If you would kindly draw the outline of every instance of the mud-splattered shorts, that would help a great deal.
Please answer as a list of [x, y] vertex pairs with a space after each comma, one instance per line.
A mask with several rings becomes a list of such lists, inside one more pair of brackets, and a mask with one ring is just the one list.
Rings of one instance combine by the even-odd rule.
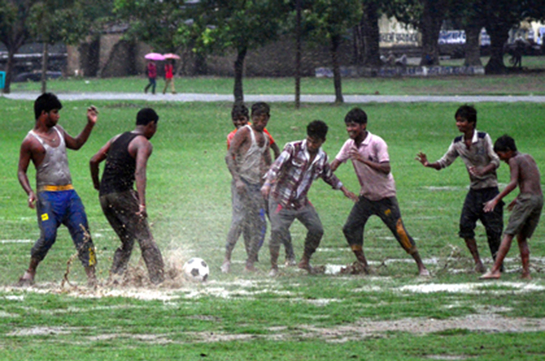
[[372, 201], [361, 195], [356, 203], [353, 207], [343, 228], [343, 232], [349, 244], [353, 250], [361, 250], [363, 246], [364, 233], [364, 229], [367, 222], [372, 215], [377, 215], [391, 231], [401, 246], [407, 253], [412, 254], [416, 251], [416, 246], [414, 241], [406, 230], [402, 221], [398, 203], [396, 197], [383, 198], [377, 201]]

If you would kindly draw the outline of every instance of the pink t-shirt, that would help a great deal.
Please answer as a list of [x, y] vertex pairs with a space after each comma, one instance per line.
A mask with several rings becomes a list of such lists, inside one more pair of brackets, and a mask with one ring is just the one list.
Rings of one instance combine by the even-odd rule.
[[[373, 201], [377, 201], [385, 198], [396, 196], [395, 182], [392, 173], [385, 174], [377, 171], [359, 161], [352, 161], [355, 171], [361, 186], [360, 195], [365, 197]], [[389, 162], [389, 156], [386, 142], [380, 137], [372, 134], [368, 132], [367, 136], [361, 144], [358, 151], [361, 156], [371, 161], [379, 163], [385, 162]], [[344, 144], [335, 159], [341, 162], [345, 162], [350, 159], [349, 154], [350, 149], [356, 149], [355, 140], [349, 139]]]

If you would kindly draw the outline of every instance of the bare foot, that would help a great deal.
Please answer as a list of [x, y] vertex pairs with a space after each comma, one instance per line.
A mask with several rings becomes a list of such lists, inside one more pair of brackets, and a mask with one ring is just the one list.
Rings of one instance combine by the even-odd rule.
[[485, 266], [481, 263], [476, 263], [474, 269], [476, 273], [484, 274], [487, 270]]
[[269, 272], [269, 277], [274, 277], [278, 276], [279, 270], [278, 272], [278, 268], [273, 267]]
[[501, 273], [498, 271], [495, 272], [489, 271], [482, 276], [478, 278], [482, 280], [493, 279], [498, 279], [501, 277]]
[[523, 273], [520, 278], [526, 280], [531, 280], [532, 278], [529, 272], [527, 273]]
[[33, 285], [34, 285], [34, 275], [33, 275], [27, 271], [25, 271], [24, 275], [20, 278], [16, 285], [18, 287], [29, 287]]
[[426, 268], [423, 268], [419, 270], [419, 275], [420, 277], [424, 277], [428, 278], [430, 277], [430, 273], [429, 272]]
[[231, 263], [229, 260], [225, 260], [222, 265], [221, 268], [221, 272], [224, 273], [230, 273], [230, 269]]
[[255, 272], [258, 270], [255, 267], [253, 262], [248, 261], [246, 262], [245, 271], [248, 272]]
[[312, 267], [308, 261], [302, 260], [297, 264], [297, 266], [298, 268], [306, 270], [310, 273], [312, 271]]
[[287, 257], [285, 262], [285, 266], [288, 267], [293, 267], [297, 265], [297, 263], [294, 257]]

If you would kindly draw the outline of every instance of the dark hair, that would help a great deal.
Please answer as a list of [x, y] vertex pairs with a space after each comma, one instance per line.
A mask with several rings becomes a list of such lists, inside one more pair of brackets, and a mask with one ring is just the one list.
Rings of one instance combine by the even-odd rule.
[[236, 103], [235, 105], [234, 103], [231, 113], [231, 118], [233, 119], [237, 119], [238, 117], [243, 116], [247, 118], [249, 118], [249, 111], [247, 107], [244, 104], [240, 103]]
[[515, 140], [510, 136], [506, 134], [498, 138], [494, 144], [494, 151], [497, 152], [499, 151], [504, 152], [511, 151], [516, 152], [517, 148], [515, 144]]
[[263, 102], [258, 102], [253, 104], [251, 109], [252, 115], [255, 114], [264, 114], [269, 115], [270, 113], [270, 107], [267, 103]]
[[360, 108], [356, 107], [351, 110], [346, 114], [345, 119], [345, 123], [350, 123], [352, 122], [360, 124], [366, 124], [367, 122], [367, 114]]
[[38, 97], [35, 101], [34, 105], [35, 119], [38, 119], [44, 110], [47, 113], [55, 109], [59, 110], [62, 109], [62, 105], [57, 96], [52, 93], [44, 93]]
[[325, 140], [328, 131], [328, 127], [326, 123], [320, 120], [315, 120], [311, 122], [310, 122], [307, 127], [307, 134], [309, 137], [316, 138], [323, 140]]
[[136, 121], [136, 125], [144, 125], [144, 126], [150, 123], [151, 122], [158, 122], [159, 118], [159, 117], [155, 111], [151, 108], [142, 108], [137, 114]]
[[467, 120], [468, 122], [477, 124], [477, 110], [473, 107], [475, 106], [468, 105], [466, 104], [459, 107], [455, 114], [455, 118], [459, 117]]

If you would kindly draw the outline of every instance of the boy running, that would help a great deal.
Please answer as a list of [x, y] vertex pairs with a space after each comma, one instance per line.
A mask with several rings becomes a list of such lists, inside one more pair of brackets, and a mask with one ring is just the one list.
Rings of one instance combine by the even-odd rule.
[[233, 201], [240, 201], [240, 205], [233, 206], [233, 209], [242, 209], [233, 219], [227, 242], [225, 259], [221, 268], [224, 273], [230, 272], [230, 261], [232, 251], [240, 234], [240, 228], [247, 230], [250, 241], [247, 248], [248, 256], [245, 267], [245, 271], [256, 271], [254, 264], [257, 260], [260, 242], [266, 230], [266, 222], [264, 212], [264, 203], [260, 193], [263, 176], [271, 163], [269, 147], [269, 137], [263, 132], [270, 117], [270, 109], [267, 103], [259, 102], [252, 105], [252, 124], [241, 127], [236, 133], [231, 142], [225, 160], [233, 178], [233, 186], [236, 197]]
[[[120, 278], [127, 268], [136, 239], [141, 247], [141, 253], [147, 267], [151, 283], [156, 285], [164, 282], [164, 265], [161, 253], [152, 236], [147, 220], [147, 213], [145, 200], [147, 163], [152, 151], [152, 146], [149, 141], [156, 132], [159, 118], [155, 111], [150, 108], [144, 108], [138, 112], [136, 119], [136, 127], [133, 131], [119, 134], [106, 143], [90, 160], [91, 175], [95, 189], [99, 190], [101, 207], [110, 224], [119, 237], [122, 245], [115, 251], [110, 277], [115, 281]], [[101, 181], [99, 183], [99, 164], [106, 159], [106, 163]], [[136, 191], [133, 189], [136, 180]]]
[[335, 189], [340, 189], [346, 197], [355, 200], [356, 196], [347, 190], [337, 177], [333, 173], [328, 161], [327, 154], [320, 148], [326, 140], [328, 128], [322, 120], [314, 120], [307, 127], [307, 139], [288, 143], [280, 155], [271, 166], [261, 191], [265, 199], [269, 199], [269, 213], [271, 225], [271, 237], [269, 246], [271, 258], [271, 267], [270, 276], [275, 277], [278, 273], [278, 260], [280, 244], [290, 238], [289, 228], [296, 218], [308, 229], [305, 241], [304, 252], [298, 267], [312, 273], [310, 258], [319, 245], [324, 232], [322, 224], [315, 209], [306, 196], [315, 178], [320, 177]]
[[379, 216], [393, 234], [403, 249], [412, 256], [417, 265], [420, 276], [429, 276], [429, 272], [424, 266], [414, 241], [406, 230], [402, 220], [396, 194], [395, 182], [391, 170], [389, 156], [386, 142], [380, 137], [370, 133], [367, 129], [367, 115], [361, 108], [354, 108], [345, 115], [346, 128], [350, 139], [346, 141], [330, 167], [335, 171], [341, 163], [351, 160], [361, 186], [360, 194], [343, 228], [343, 232], [354, 254], [366, 273], [370, 272], [363, 248], [364, 228], [369, 218], [373, 215]]
[[532, 235], [539, 221], [543, 205], [543, 195], [540, 180], [540, 173], [535, 161], [531, 155], [519, 153], [516, 147], [514, 139], [507, 135], [505, 135], [497, 139], [494, 145], [494, 150], [501, 160], [510, 165], [510, 182], [501, 193], [485, 204], [484, 211], [488, 213], [494, 211], [494, 209], [502, 199], [515, 189], [518, 185], [520, 189], [519, 195], [509, 204], [508, 209], [512, 211], [502, 242], [492, 269], [479, 278], [484, 279], [499, 279], [501, 275], [501, 269], [502, 263], [510, 248], [513, 238], [517, 236], [522, 265], [522, 279], [531, 279], [529, 267], [529, 250], [527, 241]]
[[[93, 128], [97, 121], [97, 110], [93, 105], [87, 109], [87, 124], [79, 135], [75, 138], [69, 135], [61, 126], [57, 125], [60, 118], [61, 103], [53, 93], [44, 93], [37, 98], [34, 104], [35, 120], [35, 125], [22, 142], [18, 168], [18, 178], [22, 187], [28, 195], [28, 206], [37, 210], [40, 237], [36, 242], [31, 250], [30, 266], [18, 282], [20, 286], [33, 285], [37, 267], [45, 257], [56, 240], [58, 226], [63, 224], [68, 228], [75, 246], [78, 252], [78, 256], [84, 267], [88, 281], [88, 286], [92, 287], [96, 285], [95, 267], [96, 263], [95, 248], [90, 237], [88, 222], [84, 208], [80, 198], [74, 189], [68, 164], [66, 149], [79, 150], [87, 141]], [[36, 169], [36, 195], [30, 184], [27, 174], [28, 167], [31, 161]]]
[[426, 154], [421, 152], [417, 154], [416, 160], [426, 167], [440, 170], [449, 166], [459, 157], [463, 160], [468, 172], [470, 180], [470, 189], [465, 199], [461, 215], [459, 236], [463, 238], [475, 262], [475, 271], [481, 273], [486, 271], [479, 254], [475, 238], [475, 229], [477, 220], [481, 221], [486, 231], [489, 247], [494, 260], [500, 244], [503, 227], [503, 202], [500, 202], [493, 212], [484, 212], [482, 205], [492, 199], [499, 194], [496, 170], [500, 164], [500, 160], [493, 150], [491, 138], [487, 133], [476, 130], [477, 112], [473, 106], [463, 105], [455, 113], [456, 126], [463, 135], [456, 137], [443, 157], [434, 163], [429, 163]]
[[[234, 177], [231, 183], [232, 209], [232, 221], [227, 238], [225, 258], [221, 268], [222, 273], [229, 273], [231, 264], [231, 254], [242, 232], [244, 242], [247, 255], [250, 255], [250, 244], [251, 238], [250, 229], [244, 221], [244, 208], [238, 192], [236, 190]], [[236, 103], [233, 107], [231, 113], [232, 122], [236, 128], [227, 135], [227, 150], [229, 150], [231, 142], [238, 130], [248, 124], [249, 120], [249, 112], [247, 107], [243, 104]], [[296, 265], [291, 240], [285, 245], [286, 251], [286, 264], [292, 266]], [[276, 143], [266, 128], [262, 130], [269, 138], [270, 147], [273, 151], [275, 159], [279, 156], [280, 152]], [[264, 242], [265, 234], [265, 227], [261, 233], [261, 237], [258, 244], [258, 252]], [[265, 210], [260, 212], [260, 216], [264, 219], [267, 209], [265, 204]]]

